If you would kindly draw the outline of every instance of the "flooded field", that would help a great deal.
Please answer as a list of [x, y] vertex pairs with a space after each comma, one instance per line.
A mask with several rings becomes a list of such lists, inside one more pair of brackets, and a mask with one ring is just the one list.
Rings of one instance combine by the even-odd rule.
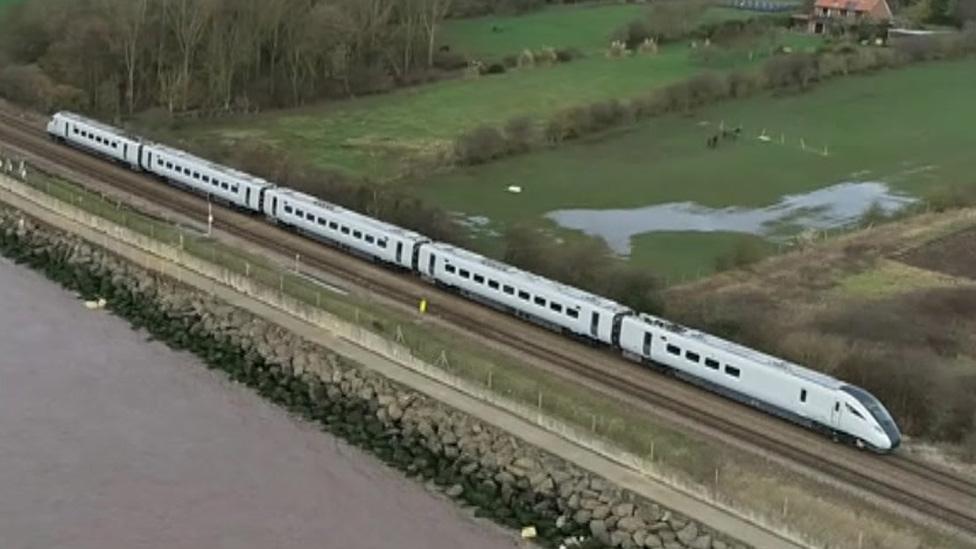
[[35, 273], [0, 259], [0, 504], [0, 546], [6, 549], [205, 548], [315, 548], [494, 549], [516, 546], [513, 537], [495, 526], [475, 521], [450, 502], [434, 496], [368, 456], [309, 425], [301, 423], [246, 390], [208, 371], [193, 357], [144, 340], [144, 336], [104, 311], [89, 311], [78, 300]]
[[720, 232], [743, 233], [770, 238], [792, 235], [807, 229], [821, 230], [842, 227], [856, 221], [875, 205], [889, 214], [915, 201], [912, 197], [892, 192], [886, 184], [875, 182], [840, 183], [804, 194], [783, 196], [777, 203], [761, 208], [710, 208], [691, 202], [657, 204], [640, 208], [595, 210], [577, 209], [552, 212], [547, 216], [561, 226], [604, 239], [616, 253], [626, 256], [630, 254], [632, 237], [649, 232]]

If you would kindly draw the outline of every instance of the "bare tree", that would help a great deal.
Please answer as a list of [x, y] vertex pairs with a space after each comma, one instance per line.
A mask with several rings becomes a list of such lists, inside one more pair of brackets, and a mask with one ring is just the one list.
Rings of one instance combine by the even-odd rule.
[[428, 67], [433, 66], [433, 60], [436, 41], [436, 34], [440, 23], [450, 11], [454, 0], [422, 0], [422, 7], [421, 18], [427, 38], [427, 63]]
[[130, 115], [134, 112], [136, 95], [136, 71], [143, 53], [143, 32], [149, 12], [149, 0], [101, 0], [101, 7], [113, 35], [109, 43], [110, 48], [121, 58], [126, 77], [126, 86], [125, 91], [127, 108]]
[[165, 0], [164, 8], [167, 21], [171, 28], [175, 38], [180, 61], [176, 84], [180, 93], [181, 108], [185, 109], [188, 101], [191, 69], [195, 54], [204, 36], [211, 19], [217, 8], [217, 0]]

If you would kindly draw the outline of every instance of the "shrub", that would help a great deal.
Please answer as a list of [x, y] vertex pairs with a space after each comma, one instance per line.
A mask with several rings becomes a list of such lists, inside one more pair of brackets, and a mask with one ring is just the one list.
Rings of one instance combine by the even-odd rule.
[[685, 89], [688, 96], [689, 102], [693, 105], [699, 106], [728, 96], [729, 92], [729, 85], [727, 80], [723, 77], [714, 73], [704, 73], [693, 77], [685, 83]]
[[729, 251], [719, 256], [715, 261], [715, 270], [719, 272], [734, 269], [741, 269], [746, 268], [760, 261], [766, 254], [761, 245], [753, 239], [748, 238], [744, 238], [737, 241], [734, 247]]
[[949, 210], [970, 207], [976, 207], [976, 182], [968, 185], [956, 185], [943, 187], [932, 192], [926, 199], [927, 205], [937, 212], [941, 212]]
[[504, 130], [504, 134], [508, 144], [508, 151], [511, 153], [521, 153], [530, 150], [533, 145], [536, 141], [536, 127], [532, 119], [527, 116], [519, 116], [509, 120], [506, 124]]
[[451, 51], [439, 51], [435, 53], [433, 60], [433, 66], [438, 69], [450, 71], [464, 69], [468, 64], [468, 59], [462, 53]]
[[658, 53], [658, 47], [657, 43], [654, 38], [647, 38], [639, 44], [638, 50], [640, 53], [645, 54], [654, 55]]
[[614, 31], [611, 37], [612, 42], [620, 42], [624, 44], [627, 49], [633, 49], [637, 47], [648, 39], [653, 38], [649, 25], [644, 19], [636, 19], [627, 23]]
[[620, 41], [613, 41], [610, 46], [607, 52], [607, 57], [612, 58], [618, 58], [626, 56], [628, 52], [626, 44]]
[[0, 71], [0, 94], [13, 101], [31, 106], [44, 112], [50, 111], [55, 105], [55, 84], [38, 65], [11, 65]]
[[553, 65], [558, 61], [558, 57], [554, 48], [547, 46], [535, 53], [535, 63], [543, 65]]
[[519, 54], [517, 63], [518, 67], [522, 68], [531, 67], [535, 65], [535, 55], [531, 50], [525, 49]]
[[508, 68], [515, 68], [519, 66], [519, 56], [514, 54], [507, 54], [502, 59], [502, 63]]
[[563, 63], [570, 62], [576, 59], [579, 59], [584, 57], [583, 53], [578, 48], [559, 48], [555, 50], [555, 52], [558, 62]]
[[506, 68], [503, 64], [498, 62], [495, 62], [481, 68], [481, 74], [502, 74], [506, 72]]
[[763, 82], [760, 75], [752, 71], [739, 70], [730, 74], [727, 78], [729, 95], [735, 98], [746, 97], [763, 88]]
[[481, 126], [459, 136], [455, 143], [455, 154], [458, 162], [464, 165], [472, 165], [487, 162], [503, 155], [507, 148], [505, 139], [498, 129], [490, 126]]

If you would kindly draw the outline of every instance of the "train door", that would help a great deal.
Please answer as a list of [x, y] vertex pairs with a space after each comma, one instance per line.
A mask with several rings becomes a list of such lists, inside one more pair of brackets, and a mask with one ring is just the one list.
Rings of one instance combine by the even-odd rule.
[[395, 260], [397, 264], [401, 264], [403, 248], [403, 243], [400, 241], [397, 242], [396, 254], [396, 258]]
[[251, 188], [249, 187], [245, 187], [245, 199], [244, 204], [249, 208], [251, 207], [250, 200]]
[[831, 412], [831, 425], [834, 427], [838, 427], [840, 422], [841, 416], [841, 406], [839, 401], [835, 401], [834, 405]]
[[260, 188], [258, 194], [259, 194], [258, 199], [257, 211], [264, 213], [264, 198], [266, 190], [265, 188]]
[[651, 349], [653, 338], [651, 332], [645, 332], [644, 334], [642, 351], [644, 356], [651, 356]]
[[152, 172], [154, 170], [153, 165], [152, 153], [150, 150], [146, 155], [146, 162], [145, 167], [147, 170]]
[[590, 333], [594, 338], [598, 338], [598, 333], [600, 318], [599, 312], [592, 312], [591, 319]]
[[271, 213], [272, 217], [277, 217], [277, 205], [278, 201], [276, 196], [272, 198], [272, 204]]
[[70, 127], [69, 129], [69, 126], [71, 125], [66, 122], [64, 125], [64, 138], [67, 139], [68, 137]]
[[435, 268], [436, 262], [436, 256], [432, 253], [429, 258], [428, 265], [428, 274], [432, 276], [434, 275]]

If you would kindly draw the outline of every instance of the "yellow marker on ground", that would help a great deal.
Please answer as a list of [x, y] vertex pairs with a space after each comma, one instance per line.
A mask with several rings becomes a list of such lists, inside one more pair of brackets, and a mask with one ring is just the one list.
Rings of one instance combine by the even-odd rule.
[[425, 299], [421, 299], [419, 303], [419, 309], [420, 313], [425, 313], [427, 309], [427, 300]]

